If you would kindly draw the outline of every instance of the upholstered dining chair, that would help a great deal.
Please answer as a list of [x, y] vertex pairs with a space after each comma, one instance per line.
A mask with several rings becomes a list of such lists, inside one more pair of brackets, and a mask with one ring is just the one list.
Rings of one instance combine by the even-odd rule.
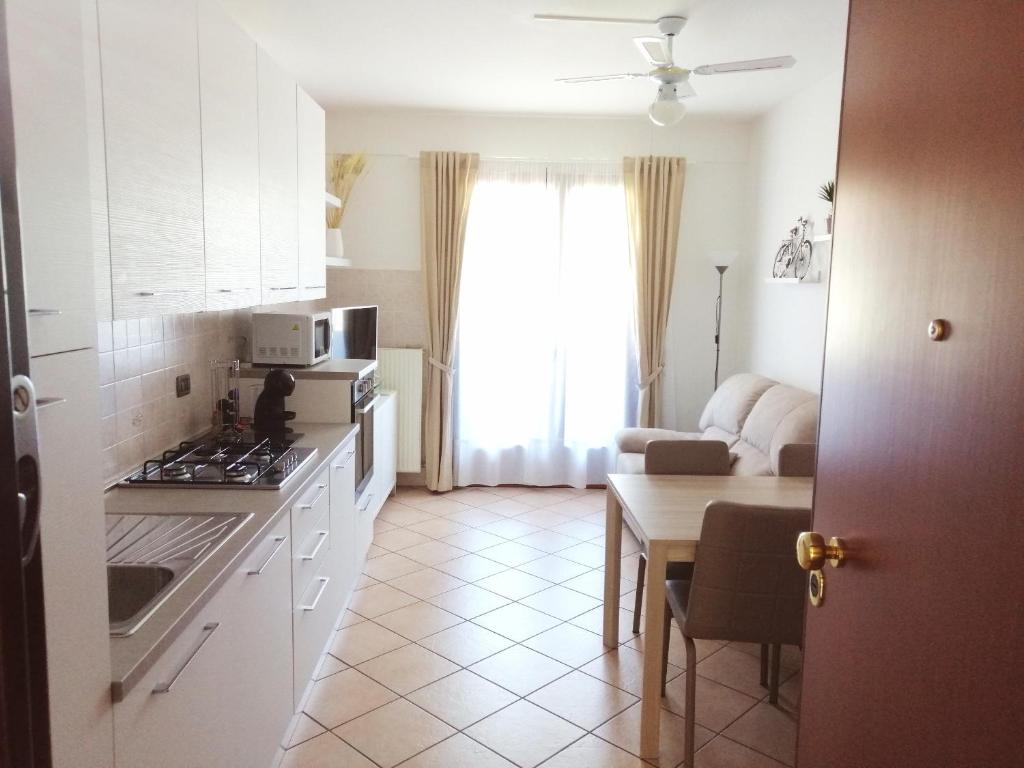
[[[644, 458], [646, 475], [727, 475], [730, 471], [730, 458], [727, 445], [723, 442], [712, 440], [653, 440], [646, 444]], [[646, 568], [646, 559], [642, 551], [639, 557], [632, 633], [639, 634]], [[667, 573], [668, 579], [689, 579], [692, 572], [692, 563], [669, 563]]]
[[691, 579], [666, 581], [666, 609], [662, 680], [663, 689], [666, 674], [672, 617], [677, 621], [685, 646], [685, 767], [692, 768], [694, 751], [696, 665], [696, 639], [758, 643], [773, 648], [769, 702], [778, 703], [781, 645], [801, 645], [805, 599], [805, 575], [794, 558], [794, 545], [798, 535], [810, 526], [809, 510], [710, 502], [706, 509]]

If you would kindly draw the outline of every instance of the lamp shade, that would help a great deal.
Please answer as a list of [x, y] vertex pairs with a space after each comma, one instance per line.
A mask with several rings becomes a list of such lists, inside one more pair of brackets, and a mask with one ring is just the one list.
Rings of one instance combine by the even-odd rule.
[[677, 100], [666, 100], [658, 99], [651, 104], [649, 108], [649, 116], [652, 122], [659, 126], [668, 126], [676, 124], [685, 116], [687, 110], [685, 104]]

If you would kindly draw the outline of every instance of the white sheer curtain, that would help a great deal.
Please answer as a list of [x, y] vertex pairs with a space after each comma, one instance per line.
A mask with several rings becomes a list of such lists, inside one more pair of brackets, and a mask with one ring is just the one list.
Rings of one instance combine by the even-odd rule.
[[636, 405], [635, 356], [632, 338], [633, 306], [625, 200], [621, 167], [614, 165], [539, 164], [483, 160], [472, 197], [463, 262], [455, 384], [456, 484], [584, 485], [603, 482], [614, 458], [613, 437], [617, 429], [633, 423]]

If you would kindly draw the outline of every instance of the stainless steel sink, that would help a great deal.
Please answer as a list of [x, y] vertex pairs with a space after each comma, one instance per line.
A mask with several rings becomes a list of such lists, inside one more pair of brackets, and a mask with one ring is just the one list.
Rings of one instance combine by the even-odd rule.
[[110, 618], [110, 635], [127, 636], [135, 632], [190, 574], [221, 546], [251, 515], [247, 514], [205, 515], [127, 515], [107, 516], [108, 603]]

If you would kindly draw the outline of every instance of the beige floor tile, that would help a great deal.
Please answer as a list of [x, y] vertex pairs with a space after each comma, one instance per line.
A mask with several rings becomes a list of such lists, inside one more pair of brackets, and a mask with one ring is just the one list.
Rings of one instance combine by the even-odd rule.
[[536, 560], [522, 564], [518, 569], [555, 583], [564, 582], [584, 574], [591, 570], [588, 567], [551, 554]]
[[398, 526], [378, 518], [374, 520], [373, 525], [374, 534], [383, 533], [389, 531], [398, 529]]
[[[636, 696], [642, 696], [643, 662], [643, 655], [636, 651], [621, 645], [617, 650], [610, 651], [580, 668], [584, 672], [630, 693]], [[669, 663], [668, 670], [668, 680], [672, 680], [681, 673], [680, 669]]]
[[583, 542], [573, 547], [560, 551], [559, 556], [572, 561], [595, 568], [603, 564], [605, 557], [604, 548], [587, 542]]
[[284, 747], [290, 748], [325, 732], [325, 728], [305, 714], [300, 712], [294, 717], [284, 740]]
[[367, 552], [367, 559], [370, 560], [379, 557], [383, 555], [389, 554], [389, 551], [375, 545], [371, 544]]
[[470, 619], [509, 604], [510, 600], [474, 584], [467, 584], [430, 599], [431, 603], [465, 619]]
[[584, 735], [584, 731], [532, 704], [521, 700], [467, 729], [466, 734], [489, 747], [499, 754], [523, 768], [532, 768]]
[[723, 736], [717, 736], [701, 749], [695, 756], [695, 762], [696, 768], [783, 768], [785, 764], [776, 761], [735, 742]]
[[465, 551], [439, 541], [431, 541], [402, 550], [402, 555], [428, 566], [433, 566], [466, 555]]
[[397, 552], [414, 545], [426, 542], [431, 540], [429, 536], [419, 533], [407, 528], [397, 528], [387, 532], [375, 534], [373, 541], [378, 546], [393, 552]]
[[456, 732], [449, 726], [406, 700], [399, 699], [335, 730], [336, 734], [384, 768], [390, 768], [452, 735]]
[[[698, 674], [696, 684], [696, 722], [716, 732], [721, 732], [742, 715], [757, 704], [758, 700], [733, 689], [702, 677]], [[686, 675], [682, 674], [667, 684], [662, 706], [682, 717], [685, 713], [685, 685]]]
[[503, 499], [498, 501], [492, 502], [481, 506], [482, 509], [505, 517], [512, 517], [530, 511], [533, 507], [513, 499]]
[[390, 585], [421, 599], [427, 599], [462, 586], [465, 582], [449, 574], [430, 568], [426, 568], [388, 581]]
[[511, 600], [518, 600], [547, 589], [553, 586], [551, 582], [516, 569], [511, 569], [479, 580], [474, 584], [479, 587], [495, 593]]
[[[563, 586], [579, 591], [603, 601], [604, 591], [604, 570], [589, 570], [579, 576], [562, 582]], [[620, 598], [635, 589], [637, 584], [624, 574], [620, 580]], [[625, 601], [620, 604], [626, 606]]]
[[465, 581], [474, 582], [482, 578], [507, 570], [506, 566], [475, 554], [469, 554], [437, 565], [437, 569], [455, 576]]
[[438, 518], [409, 526], [406, 530], [418, 533], [434, 539], [441, 539], [464, 531], [471, 530], [469, 527], [453, 520], [445, 518]]
[[541, 764], [543, 768], [649, 768], [649, 764], [609, 743], [595, 736], [589, 734]]
[[328, 653], [324, 653], [313, 679], [319, 680], [346, 669], [349, 666]]
[[792, 712], [787, 712], [764, 701], [758, 704], [726, 729], [722, 734], [726, 737], [791, 766], [795, 764], [796, 752], [797, 718]]
[[500, 485], [498, 486], [488, 487], [488, 491], [498, 496], [505, 498], [513, 498], [532, 491], [533, 487], [522, 485]]
[[587, 516], [594, 511], [594, 504], [592, 501], [575, 498], [570, 499], [546, 506], [545, 508], [560, 515], [576, 519]]
[[440, 498], [441, 496], [433, 492], [422, 486], [415, 487], [413, 486], [404, 486], [397, 489], [394, 499], [386, 502], [386, 505], [390, 504], [411, 502], [415, 500], [420, 500], [434, 498]]
[[338, 623], [338, 628], [341, 629], [365, 621], [365, 618], [354, 613], [350, 610], [346, 610], [342, 615], [342, 616]]
[[513, 541], [509, 541], [498, 545], [480, 550], [478, 554], [483, 557], [496, 561], [510, 567], [514, 567], [546, 556], [546, 552]]
[[557, 488], [536, 488], [527, 493], [515, 498], [523, 503], [538, 507], [542, 507], [552, 505], [572, 498], [574, 494], [567, 489]]
[[406, 557], [402, 554], [390, 552], [386, 554], [368, 561], [364, 569], [364, 573], [379, 581], [385, 581], [423, 569], [423, 565]]
[[342, 629], [335, 633], [335, 637], [329, 652], [352, 667], [375, 657], [409, 644], [409, 640], [389, 629], [370, 621]]
[[362, 715], [395, 699], [396, 694], [354, 669], [349, 669], [316, 682], [313, 687], [304, 709], [305, 713], [329, 729]]
[[431, 604], [426, 602], [419, 602], [375, 618], [377, 623], [410, 640], [414, 641], [461, 623], [463, 619]]
[[[783, 645], [782, 649], [780, 665], [785, 668], [796, 670], [800, 669], [802, 664], [802, 654], [798, 646]], [[759, 659], [760, 657], [760, 645], [755, 643], [748, 643], [732, 642], [727, 645], [733, 648], [742, 651]]]
[[[735, 689], [755, 698], [759, 698], [765, 695], [765, 689], [760, 686], [760, 659], [728, 646], [710, 655], [702, 661], [698, 662], [697, 670], [699, 675]], [[788, 680], [796, 672], [791, 669], [782, 669], [780, 676], [781, 681]]]
[[[641, 704], [637, 703], [595, 731], [595, 735], [607, 740], [630, 753], [639, 756], [640, 736], [640, 718]], [[683, 761], [685, 754], [685, 724], [683, 719], [663, 709], [661, 713], [660, 734], [661, 751], [658, 760], [650, 759], [648, 761], [664, 768], [674, 768]], [[695, 725], [695, 751], [701, 747], [716, 735], [702, 726]]]
[[506, 540], [498, 536], [481, 530], [473, 529], [467, 529], [467, 530], [445, 537], [442, 540], [446, 543], [469, 552], [474, 552], [503, 543]]
[[554, 586], [542, 591], [528, 596], [520, 600], [523, 604], [566, 621], [601, 606], [602, 602], [591, 597], [561, 586]]
[[554, 553], [567, 548], [577, 545], [580, 540], [558, 533], [548, 530], [542, 530], [520, 537], [517, 541], [522, 544], [536, 548], [548, 553]]
[[365, 574], [360, 574], [353, 589], [359, 590], [380, 582], [378, 580]]
[[397, 526], [406, 526], [429, 520], [434, 518], [434, 516], [426, 512], [399, 504], [390, 507], [386, 505], [384, 509], [379, 513], [378, 518]]
[[509, 647], [514, 644], [511, 640], [470, 622], [465, 622], [423, 639], [418, 644], [462, 666], [468, 666]]
[[516, 516], [516, 520], [545, 529], [549, 529], [569, 522], [572, 518], [557, 513], [550, 507], [536, 508]]
[[471, 666], [471, 671], [521, 696], [525, 696], [570, 672], [571, 668], [521, 645], [516, 645], [483, 660]]
[[579, 667], [599, 657], [610, 650], [604, 647], [602, 637], [566, 622], [524, 641], [523, 645], [546, 655], [572, 667]]
[[[603, 606], [587, 612], [571, 620], [571, 623], [599, 635], [603, 635]], [[618, 639], [620, 643], [625, 643], [633, 640], [635, 636], [632, 633], [633, 612], [627, 609], [620, 607], [619, 616], [619, 626]], [[643, 624], [640, 629], [643, 630]]]
[[582, 541], [588, 541], [604, 534], [604, 527], [580, 520], [573, 520], [551, 529], [555, 532], [578, 539]]
[[453, 736], [423, 752], [402, 764], [402, 768], [515, 768], [514, 765], [487, 748], [460, 733]]
[[418, 602], [418, 599], [386, 584], [378, 584], [353, 593], [350, 603], [350, 610], [369, 619], [373, 618], [387, 612]]
[[467, 670], [461, 670], [411, 693], [406, 698], [455, 728], [461, 730], [517, 700], [518, 696]]
[[410, 645], [377, 657], [358, 666], [358, 670], [391, 690], [404, 695], [456, 671], [460, 668], [446, 659], [418, 645]]
[[[684, 670], [686, 665], [685, 647], [684, 642], [676, 624], [673, 621], [673, 627], [670, 636], [670, 642], [669, 661]], [[698, 663], [725, 646], [720, 642], [699, 639], [695, 641]], [[625, 644], [643, 653], [644, 649], [645, 634], [635, 636]]]
[[517, 642], [521, 642], [559, 624], [559, 620], [517, 603], [513, 603], [477, 617], [473, 621], [477, 624]]
[[478, 528], [493, 522], [503, 519], [501, 515], [482, 509], [476, 508], [469, 508], [446, 516], [446, 519], [452, 520], [474, 528]]
[[542, 528], [519, 521], [517, 518], [510, 518], [497, 521], [481, 527], [481, 530], [497, 535], [509, 540], [517, 539], [524, 536], [543, 530]]
[[445, 498], [452, 499], [474, 507], [480, 507], [486, 504], [495, 502], [500, 498], [485, 488], [470, 487], [468, 488], [461, 488], [445, 494]]
[[451, 498], [445, 497], [439, 497], [437, 498], [415, 502], [411, 505], [422, 511], [435, 516], [442, 516], [465, 510], [471, 506]]
[[375, 768], [373, 763], [332, 733], [327, 732], [288, 750], [285, 754], [280, 768]]
[[578, 671], [574, 671], [533, 692], [527, 698], [534, 703], [560, 716], [586, 730], [593, 730], [639, 700], [635, 696]]

